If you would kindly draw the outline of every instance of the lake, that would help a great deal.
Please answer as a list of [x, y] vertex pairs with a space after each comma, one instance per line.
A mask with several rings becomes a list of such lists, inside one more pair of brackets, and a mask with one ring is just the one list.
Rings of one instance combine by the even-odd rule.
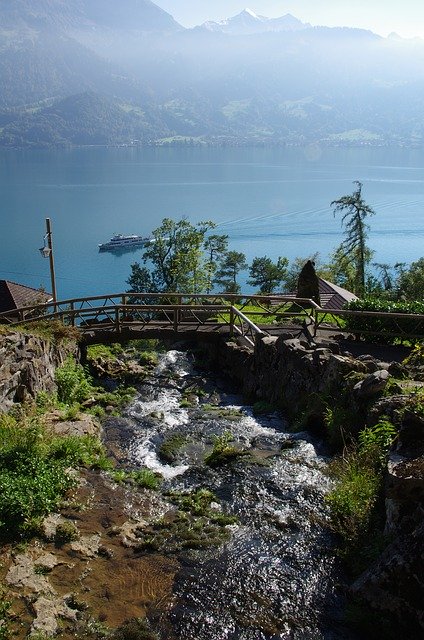
[[192, 222], [210, 219], [218, 224], [216, 232], [229, 234], [231, 249], [244, 252], [249, 262], [256, 256], [286, 256], [290, 259], [319, 251], [324, 260], [341, 241], [343, 236], [339, 218], [335, 219], [330, 205], [331, 201], [352, 192], [354, 179], [362, 181], [364, 199], [377, 213], [370, 221], [369, 245], [375, 252], [375, 262], [413, 262], [424, 255], [424, 150], [386, 148], [323, 149], [315, 146], [306, 148], [273, 149], [179, 148], [114, 149], [98, 148], [38, 151], [0, 151], [1, 236], [0, 277], [36, 287], [41, 285], [50, 290], [48, 261], [41, 258], [37, 248], [42, 247], [46, 216], [52, 219], [58, 295], [63, 298], [125, 291], [131, 263], [141, 259], [141, 251], [116, 255], [98, 252], [98, 243], [107, 241], [114, 233], [149, 235], [165, 216], [178, 219], [185, 215]]

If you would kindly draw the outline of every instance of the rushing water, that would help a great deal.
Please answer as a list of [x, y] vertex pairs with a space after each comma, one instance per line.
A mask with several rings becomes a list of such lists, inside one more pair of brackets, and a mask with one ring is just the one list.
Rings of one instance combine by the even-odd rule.
[[52, 218], [58, 294], [61, 298], [125, 291], [131, 263], [140, 259], [141, 251], [116, 255], [98, 252], [98, 243], [106, 241], [116, 232], [148, 235], [167, 217], [178, 219], [185, 215], [191, 221], [212, 220], [218, 224], [217, 232], [229, 235], [231, 248], [246, 253], [249, 264], [255, 256], [307, 257], [318, 250], [324, 260], [343, 238], [340, 220], [334, 218], [330, 202], [353, 191], [353, 180], [362, 180], [364, 198], [377, 212], [370, 222], [369, 246], [375, 250], [375, 261], [384, 263], [411, 262], [421, 257], [424, 240], [424, 151], [420, 149], [324, 149], [309, 147], [281, 149], [84, 149], [19, 152], [0, 150], [1, 238], [0, 277], [37, 287], [41, 284], [50, 288], [48, 262], [41, 259], [37, 249], [43, 245], [44, 217]]
[[[275, 413], [253, 418], [251, 407], [242, 406], [238, 397], [227, 393], [226, 388], [218, 379], [206, 379], [194, 369], [188, 356], [184, 352], [171, 351], [162, 355], [155, 373], [140, 389], [138, 396], [119, 421], [120, 431], [125, 427], [127, 461], [159, 471], [165, 478], [165, 488], [182, 491], [206, 487], [215, 493], [224, 512], [238, 516], [237, 524], [229, 525], [230, 535], [222, 545], [179, 553], [180, 570], [175, 581], [172, 608], [151, 610], [150, 617], [162, 640], [218, 640], [337, 639], [354, 637], [340, 623], [342, 602], [339, 586], [340, 574], [332, 537], [325, 525], [327, 515], [323, 499], [330, 486], [325, 471], [326, 463], [319, 446], [307, 433], [290, 434], [281, 415]], [[236, 443], [254, 454], [255, 463], [244, 459], [213, 469], [204, 464], [205, 453], [210, 451], [213, 438], [230, 430]], [[161, 443], [176, 433], [187, 438], [174, 464], [164, 464], [158, 454]], [[194, 388], [201, 391], [199, 404], [185, 409], [180, 406], [184, 392]], [[211, 402], [219, 405], [222, 410], [210, 411]]]

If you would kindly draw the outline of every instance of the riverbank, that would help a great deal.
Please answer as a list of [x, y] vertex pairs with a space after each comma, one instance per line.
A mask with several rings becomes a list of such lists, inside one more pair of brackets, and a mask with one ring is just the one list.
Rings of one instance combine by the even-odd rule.
[[[408, 631], [412, 640], [420, 627], [419, 584], [412, 599], [407, 596], [420, 550], [413, 548], [419, 542], [422, 473], [419, 469], [421, 421], [413, 401], [420, 395], [409, 379], [395, 381], [389, 370], [392, 365], [371, 358], [356, 359], [304, 343], [264, 338], [252, 353], [230, 341], [206, 357], [196, 349], [196, 363], [179, 348], [147, 359], [138, 349], [116, 353], [109, 367], [104, 356], [97, 357], [96, 369], [110, 385], [110, 377], [137, 380], [138, 393], [119, 418], [110, 406], [102, 427], [103, 439], [115, 468], [110, 471], [81, 470], [79, 483], [55, 517], [48, 518], [38, 536], [28, 544], [3, 547], [3, 577], [13, 601], [10, 611], [19, 616], [21, 639], [38, 618], [37, 632], [50, 634], [40, 613], [49, 613], [62, 637], [126, 638], [124, 621], [136, 617], [139, 637], [218, 640], [231, 634], [239, 639], [274, 638], [289, 633], [295, 638], [354, 638], [353, 626], [343, 621], [346, 589], [326, 499], [334, 484], [326, 473], [329, 450], [322, 440], [325, 430], [322, 402], [311, 405], [304, 401], [327, 391], [326, 402], [339, 391], [342, 380], [354, 397], [357, 420], [373, 426], [386, 414], [400, 430], [386, 475], [387, 543], [383, 553], [353, 586], [348, 601], [355, 595], [379, 618]], [[46, 421], [61, 433], [82, 434], [87, 427], [54, 414]], [[281, 410], [285, 402], [295, 409], [299, 428], [308, 427], [320, 437], [292, 431]], [[222, 375], [232, 373], [253, 403], [245, 406]], [[388, 372], [365, 402], [365, 381], [379, 371]], [[138, 470], [150, 468], [150, 476], [140, 476]], [[209, 373], [213, 362], [220, 374]], [[401, 561], [393, 568], [393, 554]], [[154, 488], [155, 476], [162, 482]]]

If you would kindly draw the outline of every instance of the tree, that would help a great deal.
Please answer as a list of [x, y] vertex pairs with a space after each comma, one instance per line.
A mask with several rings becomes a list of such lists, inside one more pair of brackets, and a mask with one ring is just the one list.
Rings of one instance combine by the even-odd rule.
[[137, 286], [137, 292], [142, 287], [150, 286], [150, 291], [157, 292], [172, 292], [195, 293], [205, 291], [209, 281], [208, 271], [203, 250], [206, 233], [216, 225], [209, 221], [198, 223], [194, 225], [184, 218], [177, 222], [166, 217], [162, 222], [161, 226], [152, 232], [152, 242], [144, 249], [143, 262], [148, 263], [150, 268], [142, 267], [136, 262], [132, 267], [132, 274], [127, 282], [132, 286]]
[[126, 282], [130, 287], [130, 292], [154, 292], [152, 281], [149, 270], [145, 267], [141, 267], [139, 263], [136, 262], [131, 265], [131, 274]]
[[208, 276], [206, 291], [208, 294], [212, 290], [213, 282], [213, 277], [217, 268], [218, 260], [224, 255], [227, 250], [228, 244], [228, 236], [226, 235], [213, 234], [207, 237], [204, 244], [204, 248], [207, 255], [206, 268]]
[[367, 217], [375, 214], [374, 210], [366, 204], [362, 197], [362, 183], [358, 181], [354, 181], [358, 188], [350, 195], [343, 196], [339, 199], [332, 202], [331, 205], [334, 209], [334, 217], [338, 212], [342, 212], [342, 225], [345, 229], [345, 239], [341, 244], [337, 250], [340, 258], [345, 257], [348, 263], [352, 263], [354, 268], [354, 281], [353, 292], [360, 296], [364, 296], [366, 290], [365, 271], [367, 265], [370, 261], [372, 253], [366, 245], [368, 226], [365, 221]]
[[250, 279], [246, 282], [255, 287], [259, 287], [259, 294], [267, 295], [272, 293], [285, 279], [287, 275], [288, 259], [285, 257], [279, 257], [275, 264], [270, 258], [266, 257], [255, 257], [249, 269]]
[[214, 282], [221, 286], [225, 293], [239, 294], [241, 289], [240, 286], [237, 282], [237, 277], [240, 271], [248, 267], [245, 256], [243, 253], [235, 251], [229, 251], [224, 254], [218, 270], [215, 277]]
[[402, 272], [399, 278], [399, 286], [400, 294], [408, 300], [413, 300], [422, 301], [424, 296], [424, 257], [412, 263], [410, 267]]

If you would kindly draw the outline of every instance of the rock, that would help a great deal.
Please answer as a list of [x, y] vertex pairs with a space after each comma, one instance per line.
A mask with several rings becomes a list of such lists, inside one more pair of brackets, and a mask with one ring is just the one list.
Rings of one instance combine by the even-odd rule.
[[413, 459], [408, 459], [393, 452], [389, 457], [387, 468], [386, 491], [386, 524], [385, 531], [387, 534], [395, 532], [396, 527], [401, 526], [404, 528], [403, 518], [414, 518], [417, 505], [424, 505], [424, 456]]
[[16, 403], [35, 398], [40, 391], [52, 392], [56, 391], [55, 376], [55, 369], [63, 363], [69, 354], [77, 355], [78, 351], [76, 344], [71, 342], [56, 344], [40, 337], [32, 336], [15, 331], [0, 335], [0, 411], [8, 411]]
[[31, 635], [41, 633], [48, 637], [56, 636], [59, 628], [58, 618], [63, 618], [75, 622], [77, 619], [77, 611], [71, 608], [63, 601], [59, 599], [50, 598], [43, 596], [32, 603], [32, 607], [35, 617], [31, 627]]
[[94, 558], [98, 553], [100, 546], [100, 542], [101, 536], [97, 534], [94, 534], [90, 536], [82, 536], [79, 540], [71, 542], [69, 546], [71, 551], [76, 554], [80, 555], [87, 558]]
[[39, 594], [55, 594], [54, 590], [47, 578], [43, 575], [35, 573], [35, 561], [30, 555], [24, 554], [20, 554], [14, 559], [14, 563], [10, 568], [6, 576], [6, 583], [12, 586], [24, 589], [27, 592]]
[[44, 419], [46, 424], [51, 426], [54, 432], [59, 435], [66, 436], [80, 436], [89, 435], [98, 436], [100, 432], [100, 426], [95, 417], [89, 414], [79, 413], [78, 420], [68, 421], [61, 420], [61, 413], [55, 412], [51, 414], [46, 414]]
[[378, 370], [356, 384], [353, 389], [354, 394], [359, 398], [366, 399], [364, 398], [369, 398], [381, 392], [385, 387], [390, 376], [387, 370]]
[[315, 270], [315, 264], [310, 260], [308, 260], [302, 269], [298, 277], [296, 297], [301, 298], [312, 299], [320, 306], [319, 282]]
[[41, 528], [44, 536], [46, 540], [53, 540], [56, 534], [56, 530], [59, 524], [63, 524], [68, 522], [64, 517], [59, 514], [52, 513], [45, 518], [42, 523]]
[[376, 563], [356, 580], [352, 587], [353, 594], [358, 597], [385, 618], [394, 622], [401, 632], [397, 634], [399, 638], [417, 638], [424, 637], [424, 522], [421, 522], [409, 535], [397, 536], [394, 542], [387, 547]]

